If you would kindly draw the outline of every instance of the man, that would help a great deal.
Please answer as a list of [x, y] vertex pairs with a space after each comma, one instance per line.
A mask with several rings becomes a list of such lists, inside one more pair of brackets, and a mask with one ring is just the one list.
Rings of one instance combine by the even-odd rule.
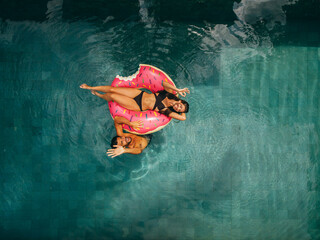
[[125, 124], [130, 126], [133, 128], [138, 128], [142, 127], [142, 121], [138, 121], [132, 122], [123, 117], [117, 116], [114, 118], [114, 122], [116, 130], [117, 136], [114, 137], [111, 142], [111, 147], [114, 149], [110, 149], [107, 151], [107, 155], [112, 157], [112, 158], [120, 155], [124, 153], [136, 154], [140, 154], [147, 146], [151, 140], [152, 135], [148, 135], [140, 136], [134, 134], [128, 133], [124, 133], [123, 131], [122, 124]]

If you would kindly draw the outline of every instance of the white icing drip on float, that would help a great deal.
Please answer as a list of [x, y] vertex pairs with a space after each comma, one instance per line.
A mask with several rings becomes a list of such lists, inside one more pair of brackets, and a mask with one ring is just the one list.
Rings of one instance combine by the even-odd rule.
[[136, 79], [136, 77], [140, 71], [141, 67], [141, 64], [140, 64], [137, 72], [130, 76], [125, 77], [117, 75], [116, 78], [118, 78], [120, 80], [126, 81], [130, 81], [134, 79], [135, 77]]
[[125, 77], [118, 75], [115, 77], [118, 78], [120, 80], [126, 81], [130, 81], [134, 79], [135, 77], [136, 79], [136, 77], [140, 71], [141, 67], [150, 67], [158, 71], [159, 71], [165, 75], [167, 79], [168, 79], [172, 82], [175, 87], [176, 87], [175, 83], [173, 81], [165, 72], [158, 68], [154, 66], [146, 64], [139, 64], [139, 68], [138, 68], [137, 72], [132, 75]]

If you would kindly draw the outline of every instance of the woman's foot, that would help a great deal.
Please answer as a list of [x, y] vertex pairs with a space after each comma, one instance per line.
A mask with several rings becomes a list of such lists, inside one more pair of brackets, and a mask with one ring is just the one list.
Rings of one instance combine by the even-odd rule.
[[98, 95], [96, 91], [95, 90], [91, 90], [91, 92], [92, 94], [97, 96]]
[[81, 86], [80, 84], [80, 88], [85, 89], [90, 89], [91, 87], [86, 84], [82, 84]]

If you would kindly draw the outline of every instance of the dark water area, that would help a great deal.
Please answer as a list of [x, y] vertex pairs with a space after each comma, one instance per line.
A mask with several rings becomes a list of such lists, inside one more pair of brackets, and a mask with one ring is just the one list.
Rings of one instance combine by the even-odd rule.
[[[132, 20], [140, 21], [140, 16], [139, 12], [144, 8], [148, 9], [151, 15], [153, 15], [155, 20], [160, 21], [173, 21], [177, 22], [181, 21], [196, 22], [207, 21], [213, 23], [229, 23], [237, 19], [232, 9], [234, 3], [240, 3], [240, 0], [202, 0], [190, 1], [178, 0], [173, 2], [167, 0], [151, 1], [139, 1], [123, 0], [119, 1], [93, 0], [89, 3], [84, 0], [65, 0], [63, 3], [63, 11], [62, 15], [65, 20], [78, 20], [82, 19], [91, 20], [105, 20], [105, 16], [113, 16], [117, 21]], [[47, 1], [39, 0], [16, 0], [8, 1], [2, 0], [0, 3], [0, 15], [2, 19], [44, 21], [46, 20]], [[303, 20], [311, 20], [318, 21], [320, 18], [320, 6], [319, 1], [315, 0], [305, 1], [287, 1], [295, 4], [292, 4], [283, 6], [288, 21]], [[271, 10], [272, 6], [277, 5], [276, 1], [261, 1], [260, 5], [265, 13]], [[259, 11], [259, 7], [255, 10]]]
[[[1, 1], [0, 6], [0, 122], [2, 129], [0, 136], [0, 239], [163, 239], [266, 239], [315, 240], [320, 238], [320, 146], [320, 9], [319, 1], [307, 0], [224, 1], [220, 0], [173, 1], [165, 0], [124, 0], [118, 1], [96, 0], [24, 0]], [[114, 125], [106, 102], [79, 88], [79, 84], [110, 85], [116, 75], [128, 76], [136, 72], [140, 63], [151, 64], [165, 71], [179, 87], [188, 87], [192, 93], [185, 98], [191, 106], [185, 122], [173, 122], [153, 136], [152, 142], [141, 155], [125, 154], [112, 159], [105, 154], [115, 133]]]

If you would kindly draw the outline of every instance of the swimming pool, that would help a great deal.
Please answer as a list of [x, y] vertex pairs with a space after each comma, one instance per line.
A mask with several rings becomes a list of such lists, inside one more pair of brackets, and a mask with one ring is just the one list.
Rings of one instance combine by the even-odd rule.
[[[319, 107], [320, 103], [319, 60], [320, 56], [319, 8], [308, 1], [225, 1], [199, 1], [194, 5], [178, 0], [171, 9], [169, 1], [144, 1], [112, 3], [108, 1], [94, 1], [90, 4], [80, 1], [53, 0], [38, 6], [36, 1], [29, 1], [30, 7], [23, 11], [18, 3], [8, 6], [8, 12], [1, 12], [0, 23], [1, 134], [0, 193], [0, 235], [5, 239], [297, 239], [320, 239], [319, 148], [320, 122]], [[123, 155], [110, 160], [105, 153], [115, 132], [111, 116], [104, 101], [79, 88], [80, 84], [110, 84], [116, 75], [128, 76], [136, 71], [140, 63], [147, 63], [163, 69], [179, 87], [188, 87], [192, 93], [186, 97], [191, 106], [187, 121], [178, 123], [174, 121], [162, 131], [154, 134], [151, 145], [140, 156]], [[188, 19], [187, 14], [193, 9], [198, 13]]]

